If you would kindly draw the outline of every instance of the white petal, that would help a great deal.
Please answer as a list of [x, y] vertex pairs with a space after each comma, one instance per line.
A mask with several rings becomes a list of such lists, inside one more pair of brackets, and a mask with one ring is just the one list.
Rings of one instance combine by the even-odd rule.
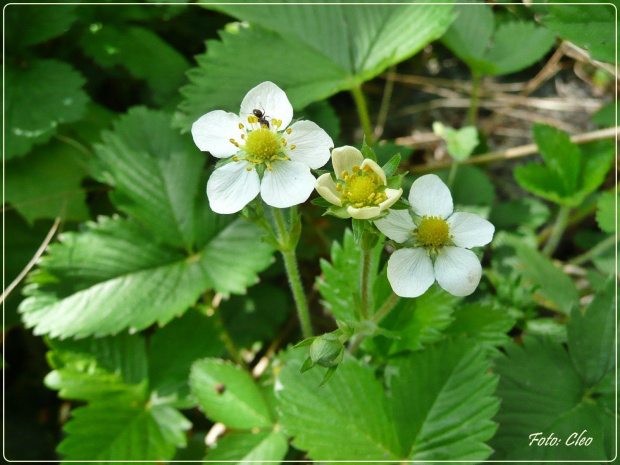
[[456, 296], [467, 296], [474, 292], [480, 281], [482, 271], [480, 263], [477, 257], [472, 251], [458, 247], [443, 247], [435, 262], [435, 274], [438, 282], [443, 289]]
[[370, 159], [365, 159], [362, 164], [361, 166], [362, 170], [365, 166], [369, 166], [373, 171], [375, 173], [381, 178], [383, 185], [386, 185], [386, 176], [384, 171], [377, 163]]
[[209, 151], [214, 157], [221, 158], [225, 158], [236, 154], [240, 149], [230, 142], [230, 139], [234, 139], [238, 142], [242, 141], [240, 137], [243, 131], [239, 129], [240, 118], [233, 113], [217, 110], [208, 113], [199, 118], [192, 126], [191, 132], [195, 143], [201, 151]]
[[425, 250], [421, 248], [404, 248], [394, 252], [388, 262], [387, 276], [393, 290], [398, 295], [402, 297], [417, 297], [421, 295], [431, 286], [435, 279], [432, 262], [427, 255]]
[[207, 193], [209, 200], [211, 209], [216, 213], [227, 214], [234, 213], [239, 211], [252, 200], [256, 197], [260, 189], [260, 183], [258, 174], [254, 167], [250, 172], [246, 168], [254, 166], [250, 163], [244, 160], [236, 162], [231, 162], [215, 170], [211, 175], [207, 184]]
[[[313, 169], [317, 169], [329, 162], [330, 150], [333, 146], [333, 142], [327, 133], [316, 124], [310, 121], [300, 121], [295, 123], [290, 127], [291, 133], [288, 135], [284, 134], [287, 144], [285, 150], [285, 154], [295, 161], [301, 162]], [[294, 145], [296, 149], [290, 149]]]
[[244, 98], [241, 104], [240, 113], [240, 117], [246, 121], [248, 116], [252, 116], [255, 109], [262, 111], [267, 120], [276, 119], [282, 120], [281, 128], [286, 128], [291, 121], [293, 116], [293, 109], [287, 97], [285, 92], [272, 82], [267, 81], [260, 84], [249, 91]]
[[343, 204], [338, 194], [340, 194], [336, 188], [336, 185], [329, 173], [325, 173], [319, 177], [316, 181], [315, 187], [318, 193], [326, 200], [335, 205], [340, 206]]
[[388, 198], [383, 202], [379, 205], [382, 211], [387, 209], [393, 205], [401, 196], [403, 191], [402, 188], [398, 189], [390, 189], [388, 188], [384, 190]]
[[332, 164], [337, 178], [341, 179], [342, 172], [345, 171], [351, 172], [354, 165], [360, 166], [364, 159], [362, 154], [357, 148], [350, 146], [342, 146], [344, 147], [335, 148], [332, 152]]
[[448, 218], [453, 212], [453, 203], [451, 194], [448, 188], [438, 176], [430, 174], [421, 177], [413, 183], [409, 196], [409, 201], [415, 213], [420, 216], [438, 216], [444, 219]]
[[448, 218], [447, 222], [450, 226], [450, 234], [454, 236], [452, 240], [456, 246], [468, 248], [487, 245], [492, 240], [494, 232], [494, 226], [490, 222], [476, 214], [461, 212], [456, 212]]
[[374, 221], [374, 223], [381, 232], [389, 238], [399, 243], [402, 243], [412, 237], [410, 233], [415, 229], [415, 224], [408, 211], [409, 210], [390, 210], [387, 217]]
[[272, 164], [273, 170], [265, 170], [264, 176], [261, 185], [261, 195], [263, 199], [268, 205], [279, 208], [285, 208], [302, 203], [307, 200], [314, 188], [316, 180], [310, 171], [309, 167], [302, 163], [298, 162], [292, 161], [277, 161]]
[[347, 211], [352, 218], [359, 219], [371, 219], [376, 217], [380, 214], [381, 210], [379, 206], [357, 208], [351, 206], [347, 207]]

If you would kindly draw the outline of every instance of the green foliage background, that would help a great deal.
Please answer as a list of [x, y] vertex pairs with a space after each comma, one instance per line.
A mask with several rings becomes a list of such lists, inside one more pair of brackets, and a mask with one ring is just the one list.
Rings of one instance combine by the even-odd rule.
[[[477, 292], [459, 299], [434, 286], [418, 299], [401, 299], [379, 324], [381, 332], [364, 339], [324, 387], [322, 367], [300, 375], [306, 349], [292, 349], [301, 339], [281, 261], [258, 227], [236, 216], [212, 213], [204, 190], [215, 160], [195, 147], [188, 130], [198, 117], [216, 108], [237, 112], [242, 97], [254, 86], [269, 79], [285, 90], [298, 115], [319, 123], [338, 145], [362, 143], [350, 91], [366, 90], [370, 108], [379, 111], [387, 73], [424, 74], [436, 63], [453, 62], [452, 89], [466, 88], [473, 101], [494, 85], [532, 80], [552, 55], [570, 42], [598, 62], [581, 62], [600, 103], [612, 102], [586, 124], [587, 128], [615, 126], [613, 77], [605, 73], [605, 63], [614, 63], [616, 15], [611, 5], [560, 5], [536, 2], [532, 7], [397, 2], [393, 5], [306, 4], [254, 5], [240, 2], [163, 5], [137, 5], [10, 5], [5, 7], [4, 144], [5, 285], [14, 281], [55, 224], [59, 232], [34, 267], [4, 301], [5, 458], [16, 460], [224, 461], [339, 460], [368, 461], [443, 460], [612, 460], [616, 450], [616, 192], [613, 166], [617, 149], [609, 138], [580, 145], [540, 114], [527, 137], [541, 155], [525, 162], [482, 164], [475, 157], [495, 149], [494, 131], [457, 109], [443, 132], [449, 156], [463, 164], [452, 174], [395, 139], [416, 129], [428, 133], [438, 113], [412, 120], [389, 114], [383, 140], [374, 146], [381, 166], [399, 151], [403, 161], [397, 173], [433, 171], [450, 183], [457, 208], [487, 216], [497, 229], [493, 243], [481, 255], [485, 275]], [[361, 251], [344, 220], [326, 217], [310, 202], [302, 207], [303, 231], [298, 253], [317, 335], [335, 329], [335, 318], [359, 324]], [[385, 248], [380, 244], [372, 250], [370, 287], [373, 314], [390, 299]], [[529, 447], [529, 435], [539, 431], [564, 438], [584, 430], [595, 439], [590, 447]], [[395, 107], [411, 105], [414, 94], [404, 86], [394, 97]], [[205, 447], [205, 436], [219, 422], [226, 433]]]

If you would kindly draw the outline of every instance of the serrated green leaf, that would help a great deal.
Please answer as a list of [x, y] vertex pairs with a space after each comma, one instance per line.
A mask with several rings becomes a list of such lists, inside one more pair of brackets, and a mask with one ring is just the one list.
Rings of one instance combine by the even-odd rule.
[[526, 190], [538, 196], [559, 204], [563, 204], [564, 200], [562, 193], [564, 187], [561, 179], [558, 174], [550, 171], [544, 165], [530, 163], [530, 164], [517, 166], [514, 171], [514, 176], [517, 183]]
[[39, 4], [35, 5], [9, 4], [5, 9], [5, 41], [7, 49], [10, 53], [19, 51], [19, 49], [41, 43], [65, 33], [77, 17], [75, 5]]
[[[389, 66], [410, 57], [444, 32], [452, 19], [451, 5], [392, 5], [380, 8], [370, 5], [333, 5], [327, 9], [321, 5], [295, 5], [292, 1], [290, 5], [205, 5], [252, 24], [249, 28], [240, 26], [233, 32], [221, 32], [222, 42], [210, 41], [207, 45], [208, 53], [197, 58], [199, 66], [188, 73], [191, 84], [182, 90], [185, 99], [180, 108], [184, 115], [179, 115], [178, 124], [186, 129], [199, 117], [210, 110], [221, 109], [237, 112], [240, 101], [249, 89], [266, 80], [273, 81], [286, 91], [289, 98], [295, 108], [303, 108], [310, 102], [322, 100], [342, 90], [347, 90], [379, 74]], [[224, 84], [228, 92], [219, 92]]]
[[579, 299], [579, 294], [572, 280], [558, 268], [554, 265], [552, 261], [536, 250], [525, 245], [515, 243], [516, 254], [522, 266], [522, 271], [524, 276], [538, 286], [538, 291], [545, 297], [557, 305], [557, 310], [565, 314], [570, 314], [572, 307], [578, 303]]
[[[340, 365], [338, 370], [329, 382], [319, 388], [325, 371], [317, 368], [300, 375], [301, 361], [288, 361], [278, 376], [276, 394], [279, 401], [280, 423], [288, 434], [294, 437], [293, 443], [297, 449], [307, 450], [310, 457], [314, 460], [396, 460], [401, 453], [392, 417], [388, 409], [386, 396], [381, 385], [370, 368], [353, 359], [347, 359]], [[338, 447], [334, 447], [335, 441], [339, 442]]]
[[553, 5], [556, 1], [549, 2], [544, 10], [548, 13], [540, 20], [543, 24], [555, 32], [563, 38], [589, 50], [593, 59], [615, 63], [615, 43], [616, 11], [619, 5], [616, 0], [610, 1], [616, 6], [603, 4], [593, 5]]
[[574, 307], [571, 313], [571, 317], [567, 325], [569, 352], [577, 370], [581, 375], [586, 386], [592, 386], [602, 380], [606, 373], [614, 368], [614, 349], [616, 317], [615, 313], [616, 301], [616, 280], [613, 276], [607, 282], [604, 288], [599, 291], [583, 313], [579, 307]]
[[111, 197], [116, 206], [150, 229], [169, 245], [190, 248], [194, 241], [194, 199], [198, 193], [200, 174], [205, 162], [204, 155], [199, 152], [189, 137], [182, 137], [170, 128], [170, 118], [167, 114], [142, 107], [135, 107], [114, 124], [114, 131], [102, 133], [102, 143], [94, 146], [98, 159], [95, 168], [95, 176], [114, 187]]
[[[322, 276], [317, 279], [317, 285], [323, 299], [323, 305], [335, 318], [345, 321], [357, 321], [359, 317], [356, 311], [357, 306], [355, 296], [359, 297], [363, 256], [363, 252], [359, 244], [355, 242], [352, 231], [346, 229], [343, 239], [343, 246], [334, 241], [331, 250], [331, 264], [325, 260], [320, 261]], [[378, 259], [381, 253], [381, 247], [377, 247], [372, 251], [370, 276], [376, 276], [378, 265]], [[374, 281], [368, 285], [374, 286]]]
[[266, 400], [258, 386], [250, 374], [231, 363], [216, 359], [206, 359], [194, 363], [191, 370], [190, 385], [202, 408], [208, 417], [215, 421], [221, 422], [230, 428], [248, 430], [255, 428], [266, 428], [273, 425], [273, 420]]
[[191, 427], [191, 423], [175, 409], [165, 406], [146, 407], [142, 405], [131, 406], [117, 405], [111, 406], [107, 403], [95, 403], [72, 410], [73, 418], [64, 428], [68, 435], [58, 447], [58, 452], [62, 454], [65, 460], [90, 460], [100, 464], [110, 460], [132, 461], [138, 460], [166, 461], [172, 458], [177, 448], [186, 445], [185, 431]]
[[9, 161], [5, 166], [5, 202], [9, 203], [32, 225], [35, 219], [60, 217], [64, 220], [85, 220], [89, 218], [89, 214], [86, 204], [86, 192], [81, 186], [81, 181], [86, 175], [86, 170], [80, 161], [79, 154], [74, 148], [59, 141], [54, 141], [49, 144], [35, 148], [33, 152], [22, 158]]
[[245, 464], [251, 461], [258, 464], [281, 461], [285, 456], [288, 449], [288, 443], [287, 438], [278, 432], [260, 432], [255, 434], [251, 433], [232, 433], [221, 438], [209, 452], [205, 458], [205, 460], [218, 464], [230, 463]]
[[128, 399], [132, 401], [146, 401], [147, 365], [144, 339], [140, 336], [123, 333], [113, 337], [92, 338], [77, 340], [49, 340], [48, 343], [52, 351], [48, 353], [48, 362], [55, 369], [44, 378], [46, 386], [59, 391], [59, 396], [66, 399], [95, 400], [109, 399], [110, 397]]
[[182, 316], [172, 321], [164, 327], [157, 330], [149, 340], [148, 357], [150, 384], [150, 388], [158, 399], [173, 403], [174, 406], [193, 407], [196, 402], [191, 396], [188, 381], [191, 365], [197, 360], [206, 357], [219, 357], [224, 351], [224, 345], [221, 340], [215, 319], [208, 317], [197, 309], [191, 309]]
[[489, 367], [483, 352], [473, 344], [462, 342], [444, 343], [416, 353], [409, 359], [389, 368], [390, 374], [388, 380], [391, 394], [390, 403], [402, 446], [408, 460], [485, 460], [490, 454], [492, 449], [484, 443], [493, 436], [497, 426], [490, 420], [498, 410], [499, 402], [492, 394], [497, 384], [497, 377], [488, 372]]
[[[242, 292], [257, 279], [256, 273], [271, 262], [272, 249], [261, 242], [256, 227], [240, 220], [212, 224], [211, 238], [199, 252], [189, 257], [177, 250], [160, 246], [150, 232], [130, 220], [102, 218], [96, 223], [88, 223], [82, 233], [67, 233], [60, 236], [61, 243], [50, 247], [50, 253], [40, 261], [41, 271], [31, 276], [32, 283], [25, 290], [27, 297], [20, 307], [23, 321], [37, 333], [63, 337], [111, 334], [127, 328], [143, 329], [155, 322], [164, 324], [188, 309], [203, 292], [211, 288], [219, 292]], [[241, 244], [245, 244], [246, 254], [236, 254]]]
[[501, 347], [509, 341], [507, 334], [513, 327], [516, 321], [503, 309], [495, 307], [494, 304], [474, 303], [460, 306], [454, 311], [452, 324], [445, 329], [444, 333], [453, 336], [465, 336], [472, 339], [486, 348]]
[[104, 68], [109, 69], [115, 66], [124, 66], [134, 78], [145, 80], [154, 92], [153, 98], [157, 103], [164, 103], [171, 97], [175, 95], [179, 87], [186, 82], [184, 74], [190, 66], [187, 60], [177, 51], [154, 32], [148, 29], [136, 26], [117, 26], [110, 24], [105, 24], [101, 28], [91, 29], [81, 36], [80, 44], [85, 54], [93, 58], [95, 62]]
[[546, 168], [557, 174], [561, 180], [564, 189], [560, 194], [566, 197], [574, 193], [578, 189], [579, 173], [581, 162], [581, 158], [578, 146], [572, 143], [568, 134], [551, 126], [539, 124], [535, 124], [532, 128], [534, 140], [545, 163]]
[[607, 192], [600, 195], [598, 202], [598, 206], [596, 214], [596, 220], [601, 230], [608, 233], [614, 233], [618, 228], [618, 224], [616, 216], [616, 207], [618, 195], [611, 192]]
[[5, 138], [5, 160], [25, 154], [35, 145], [46, 142], [56, 133], [58, 124], [77, 121], [84, 115], [88, 97], [82, 88], [85, 82], [84, 78], [68, 64], [53, 60], [33, 60], [23, 67], [17, 67], [13, 65], [5, 65]]

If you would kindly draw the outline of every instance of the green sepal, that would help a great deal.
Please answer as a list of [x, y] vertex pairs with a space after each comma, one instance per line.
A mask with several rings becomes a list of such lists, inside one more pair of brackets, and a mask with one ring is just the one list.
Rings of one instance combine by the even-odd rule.
[[341, 219], [346, 219], [351, 217], [349, 213], [348, 212], [346, 207], [340, 207], [332, 205], [323, 213], [323, 216], [327, 215], [334, 216]]
[[410, 208], [411, 207], [408, 201], [404, 199], [400, 198], [390, 207], [390, 209], [397, 210], [406, 210]]
[[314, 174], [318, 177], [324, 174], [328, 173], [334, 177], [332, 172], [328, 170], [314, 169], [310, 171], [312, 171], [313, 175]]
[[315, 364], [310, 357], [308, 357], [302, 366], [300, 370], [300, 373], [303, 373], [309, 370], [314, 367]]
[[311, 200], [311, 203], [316, 206], [324, 208], [329, 208], [335, 205], [331, 203], [322, 197], [318, 197], [316, 198]]
[[357, 218], [352, 218], [352, 227], [354, 239], [356, 243], [359, 243], [362, 238], [363, 235], [365, 230], [365, 220], [355, 219]]
[[319, 385], [319, 387], [320, 387], [327, 383], [331, 378], [335, 372], [337, 370], [338, 366], [333, 366], [335, 367], [330, 367], [327, 371], [322, 381]]
[[366, 159], [370, 159], [376, 162], [377, 162], [377, 158], [375, 153], [373, 149], [366, 143], [366, 138], [364, 137], [363, 143], [362, 145], [361, 152], [364, 158]]
[[261, 240], [266, 243], [278, 250], [280, 251], [284, 250], [282, 245], [277, 239], [270, 235], [266, 235], [261, 237]]
[[220, 159], [216, 162], [215, 169], [221, 168], [222, 167], [232, 162], [233, 162], [233, 156], [230, 157], [221, 159]]
[[317, 337], [310, 337], [312, 338], [307, 338], [293, 346], [294, 350], [296, 348], [299, 348], [311, 345], [312, 343]]
[[386, 186], [388, 188], [394, 189], [398, 189], [401, 188], [403, 178], [408, 174], [406, 173], [402, 173], [402, 174], [394, 176], [391, 177], [387, 179]]
[[355, 330], [354, 323], [350, 323], [342, 320], [336, 320], [336, 323], [343, 336], [345, 337], [345, 340], [340, 339], [343, 343], [355, 334]]
[[382, 168], [385, 173], [386, 177], [390, 177], [394, 174], [398, 167], [401, 161], [401, 155], [402, 154], [398, 153], [397, 154], [390, 158], [390, 160], [384, 164]]

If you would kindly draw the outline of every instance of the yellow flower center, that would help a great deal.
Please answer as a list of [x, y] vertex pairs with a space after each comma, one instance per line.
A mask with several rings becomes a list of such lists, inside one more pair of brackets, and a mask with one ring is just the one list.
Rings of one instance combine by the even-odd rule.
[[253, 131], [248, 134], [244, 149], [251, 159], [259, 161], [269, 160], [280, 153], [282, 148], [281, 141], [277, 134], [269, 129], [263, 127]]
[[417, 229], [414, 234], [420, 244], [428, 248], [436, 249], [441, 247], [447, 243], [451, 238], [449, 225], [445, 220], [440, 217], [432, 217], [424, 216]]
[[345, 182], [337, 184], [337, 189], [342, 191], [342, 200], [344, 204], [350, 204], [357, 208], [377, 206], [388, 199], [385, 193], [385, 187], [380, 177], [367, 165], [362, 169], [356, 165], [352, 167], [352, 172], [350, 175], [346, 170], [342, 173], [340, 179]]

